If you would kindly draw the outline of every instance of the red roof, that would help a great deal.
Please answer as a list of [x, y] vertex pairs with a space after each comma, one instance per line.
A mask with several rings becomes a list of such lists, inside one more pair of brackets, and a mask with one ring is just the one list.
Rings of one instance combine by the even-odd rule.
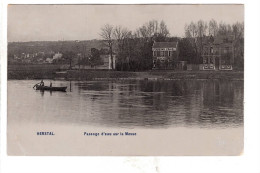
[[177, 46], [178, 42], [154, 42], [152, 49], [153, 48], [177, 48]]

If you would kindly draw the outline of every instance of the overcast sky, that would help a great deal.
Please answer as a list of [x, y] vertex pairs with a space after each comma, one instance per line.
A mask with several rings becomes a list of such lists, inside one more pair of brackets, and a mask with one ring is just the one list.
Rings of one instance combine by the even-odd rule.
[[100, 28], [105, 24], [120, 25], [133, 31], [150, 20], [164, 20], [170, 32], [171, 36], [184, 36], [184, 27], [186, 23], [195, 22], [201, 19], [207, 21], [213, 18], [218, 22], [222, 21], [231, 24], [244, 21], [244, 9], [243, 5], [8, 5], [8, 42], [19, 41], [45, 41], [68, 40], [81, 40], [100, 39]]

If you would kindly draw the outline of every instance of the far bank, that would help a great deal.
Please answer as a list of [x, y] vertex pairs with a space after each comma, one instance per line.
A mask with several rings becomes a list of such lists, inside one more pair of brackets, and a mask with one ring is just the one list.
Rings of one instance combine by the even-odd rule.
[[33, 65], [8, 65], [8, 79], [14, 79], [18, 80], [29, 79], [50, 79], [55, 80], [59, 79], [68, 80], [159, 80], [190, 79], [216, 79], [239, 80], [244, 80], [244, 72], [242, 71], [188, 71], [160, 70], [138, 71], [139, 72], [125, 71], [99, 70], [65, 70], [61, 69], [59, 65], [43, 65], [39, 66]]

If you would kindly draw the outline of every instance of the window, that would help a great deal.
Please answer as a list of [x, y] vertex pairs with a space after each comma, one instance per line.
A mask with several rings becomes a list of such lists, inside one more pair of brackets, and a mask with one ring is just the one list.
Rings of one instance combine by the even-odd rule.
[[204, 54], [207, 55], [209, 55], [210, 49], [207, 47], [206, 46]]
[[210, 64], [214, 64], [214, 57], [211, 57], [210, 60]]
[[213, 54], [213, 47], [210, 47], [210, 53]]
[[215, 51], [216, 54], [219, 54], [219, 48], [216, 48]]
[[163, 53], [164, 55], [164, 51], [160, 51], [160, 56], [164, 56]]
[[171, 56], [171, 51], [168, 51], [168, 56]]
[[206, 64], [207, 63], [207, 59], [204, 57], [203, 59], [203, 63]]
[[207, 47], [204, 47], [203, 52], [204, 55], [207, 55], [208, 49], [207, 51]]

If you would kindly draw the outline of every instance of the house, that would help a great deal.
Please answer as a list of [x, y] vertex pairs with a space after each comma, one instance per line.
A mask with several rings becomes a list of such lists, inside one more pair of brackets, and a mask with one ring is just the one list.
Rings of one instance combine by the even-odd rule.
[[207, 37], [203, 40], [202, 55], [203, 60], [203, 64], [200, 64], [200, 70], [231, 70], [233, 69], [232, 65], [234, 64], [234, 47], [233, 43], [235, 38], [231, 35], [227, 36], [222, 36], [212, 37], [214, 36]]
[[45, 62], [50, 64], [53, 63], [53, 59], [51, 58], [46, 58]]
[[173, 69], [177, 67], [179, 57], [178, 42], [154, 42], [152, 47], [153, 55], [153, 69]]
[[53, 55], [53, 60], [62, 58], [62, 54], [58, 52], [59, 53], [57, 53]]
[[104, 69], [114, 69], [116, 68], [116, 55], [114, 54], [112, 54], [113, 60], [113, 68], [112, 67], [112, 59], [110, 54], [101, 54], [100, 57], [102, 60], [104, 64], [100, 66], [99, 65], [99, 70], [100, 68]]

